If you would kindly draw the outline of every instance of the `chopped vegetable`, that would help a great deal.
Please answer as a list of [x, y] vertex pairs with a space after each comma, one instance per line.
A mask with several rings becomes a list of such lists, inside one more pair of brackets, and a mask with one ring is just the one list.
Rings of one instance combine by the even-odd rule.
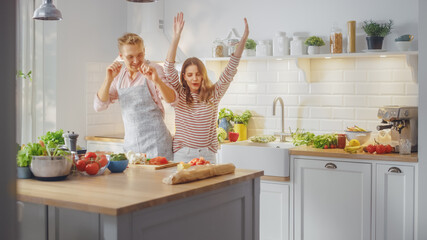
[[276, 140], [276, 137], [272, 135], [265, 135], [261, 136], [253, 136], [249, 138], [250, 141], [260, 143], [265, 143], [272, 142]]
[[302, 129], [297, 128], [295, 132], [292, 132], [290, 129], [293, 144], [296, 146], [305, 145], [309, 146], [313, 144], [313, 140], [315, 136], [315, 134], [310, 132], [307, 132]]
[[125, 154], [123, 153], [119, 153], [117, 154], [111, 154], [110, 157], [110, 161], [116, 161], [127, 160], [127, 158]]
[[227, 132], [222, 128], [217, 128], [217, 137], [219, 142], [223, 142], [226, 138], [227, 136]]
[[325, 144], [328, 148], [329, 147], [333, 144], [333, 145], [337, 145], [337, 134], [322, 134], [324, 135], [319, 135], [315, 136], [313, 140], [313, 144], [315, 148], [325, 148]]

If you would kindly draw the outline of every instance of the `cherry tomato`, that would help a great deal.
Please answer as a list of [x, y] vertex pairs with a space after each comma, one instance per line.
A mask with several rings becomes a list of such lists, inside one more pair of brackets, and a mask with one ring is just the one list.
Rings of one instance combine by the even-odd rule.
[[164, 157], [158, 156], [160, 157], [157, 157], [150, 159], [149, 163], [153, 165], [160, 165], [167, 164], [168, 162], [166, 158]]
[[76, 164], [76, 168], [80, 171], [85, 171], [86, 165], [86, 160], [78, 160]]
[[94, 159], [96, 159], [97, 156], [96, 153], [92, 152], [87, 152], [85, 155], [85, 159], [89, 160], [93, 158]]
[[98, 163], [94, 162], [95, 163], [90, 163], [86, 165], [85, 169], [86, 173], [88, 173], [90, 175], [94, 175], [98, 173], [99, 169], [100, 168]]
[[328, 145], [324, 145], [324, 149], [328, 149]]
[[105, 155], [101, 154], [103, 155], [98, 155], [99, 159], [98, 162], [100, 163], [101, 167], [103, 167], [107, 165], [108, 163], [108, 161]]

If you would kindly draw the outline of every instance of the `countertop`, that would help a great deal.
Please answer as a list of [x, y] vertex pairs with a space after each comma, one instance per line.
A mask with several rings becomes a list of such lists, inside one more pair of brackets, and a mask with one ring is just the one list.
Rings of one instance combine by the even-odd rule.
[[108, 169], [103, 175], [98, 176], [94, 176], [70, 175], [65, 181], [41, 181], [33, 179], [17, 179], [17, 199], [22, 201], [72, 209], [109, 215], [119, 215], [166, 203], [172, 201], [185, 198], [256, 178], [263, 176], [263, 171], [236, 169], [234, 174], [229, 174], [183, 184], [173, 185], [169, 185], [162, 183], [162, 179], [168, 176], [177, 169], [175, 167], [158, 170], [147, 169], [132, 165], [122, 173], [110, 173]]
[[354, 159], [367, 160], [393, 161], [404, 162], [418, 162], [418, 153], [412, 153], [409, 155], [401, 155], [397, 153], [379, 154], [373, 154], [362, 152], [354, 154], [347, 153], [342, 149], [320, 149], [307, 146], [299, 146], [290, 149], [289, 153], [292, 155], [316, 156], [319, 157], [342, 158]]
[[112, 134], [114, 135], [96, 136], [86, 136], [85, 139], [87, 141], [94, 141], [111, 142], [116, 142], [123, 143], [124, 141], [124, 134]]

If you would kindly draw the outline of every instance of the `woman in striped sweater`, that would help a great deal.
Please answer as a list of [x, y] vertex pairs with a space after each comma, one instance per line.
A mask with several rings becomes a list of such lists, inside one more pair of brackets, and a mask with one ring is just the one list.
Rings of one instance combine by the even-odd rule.
[[195, 158], [203, 157], [212, 162], [216, 161], [216, 154], [218, 146], [216, 127], [218, 112], [218, 104], [228, 88], [236, 72], [247, 39], [249, 34], [248, 24], [246, 18], [244, 19], [245, 27], [245, 31], [228, 64], [218, 81], [214, 84], [208, 79], [206, 68], [200, 59], [193, 57], [186, 60], [183, 64], [180, 76], [174, 66], [177, 48], [184, 25], [183, 13], [181, 11], [174, 19], [174, 32], [173, 37], [165, 64], [165, 73], [167, 80], [178, 93], [177, 98], [174, 105], [175, 109], [175, 121], [176, 131], [173, 143], [174, 161], [182, 161], [187, 162]]

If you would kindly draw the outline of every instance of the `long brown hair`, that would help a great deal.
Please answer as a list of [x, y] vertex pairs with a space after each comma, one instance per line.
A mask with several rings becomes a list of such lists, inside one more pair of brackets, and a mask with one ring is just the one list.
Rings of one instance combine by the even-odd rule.
[[200, 59], [199, 59], [195, 57], [191, 57], [191, 58], [186, 59], [182, 66], [180, 80], [185, 92], [186, 96], [186, 102], [189, 106], [193, 104], [193, 97], [192, 97], [190, 89], [187, 83], [184, 78], [185, 72], [188, 66], [194, 65], [197, 66], [199, 72], [201, 73], [202, 77], [201, 85], [199, 90], [199, 94], [201, 101], [207, 103], [207, 104], [211, 104], [210, 98], [212, 97], [214, 86], [207, 76], [207, 71], [205, 66]]

